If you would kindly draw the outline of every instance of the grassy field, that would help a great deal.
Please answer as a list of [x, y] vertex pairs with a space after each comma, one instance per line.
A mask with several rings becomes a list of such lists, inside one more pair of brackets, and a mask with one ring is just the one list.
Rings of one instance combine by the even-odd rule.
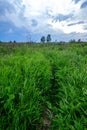
[[52, 43], [46, 44], [22, 44], [12, 43], [14, 44], [1, 43], [0, 46], [0, 130], [87, 130], [87, 43], [73, 44], [50, 44]]

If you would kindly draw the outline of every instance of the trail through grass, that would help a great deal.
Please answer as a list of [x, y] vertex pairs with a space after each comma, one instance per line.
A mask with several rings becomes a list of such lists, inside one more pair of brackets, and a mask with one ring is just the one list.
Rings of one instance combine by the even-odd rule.
[[53, 130], [87, 130], [87, 48], [86, 44], [81, 45], [75, 44], [60, 45], [54, 44], [41, 45], [39, 44], [30, 45], [26, 44], [13, 45], [7, 44], [0, 44], [0, 130], [41, 130], [46, 129]]

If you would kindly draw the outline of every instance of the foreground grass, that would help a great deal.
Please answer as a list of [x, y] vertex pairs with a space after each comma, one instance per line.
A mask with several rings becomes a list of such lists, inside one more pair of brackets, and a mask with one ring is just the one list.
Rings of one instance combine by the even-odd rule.
[[77, 44], [66, 44], [68, 45], [62, 44], [63, 45], [53, 44], [32, 44], [34, 45], [28, 44], [17, 44], [19, 45], [13, 44], [0, 44], [0, 130], [41, 130], [45, 129], [46, 130], [48, 126], [50, 130], [87, 130], [87, 48], [86, 44], [79, 45]]

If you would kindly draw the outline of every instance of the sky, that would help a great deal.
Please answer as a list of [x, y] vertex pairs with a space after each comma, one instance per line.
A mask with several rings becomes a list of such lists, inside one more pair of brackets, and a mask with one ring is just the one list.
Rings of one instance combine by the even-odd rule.
[[49, 34], [51, 34], [52, 41], [70, 41], [68, 40], [73, 39], [77, 40], [80, 39], [83, 41], [87, 41], [87, 0], [0, 0], [0, 41], [13, 41], [15, 40], [20, 42], [23, 41], [23, 42], [30, 41], [36, 41], [36, 42], [40, 41], [42, 35], [46, 37]]

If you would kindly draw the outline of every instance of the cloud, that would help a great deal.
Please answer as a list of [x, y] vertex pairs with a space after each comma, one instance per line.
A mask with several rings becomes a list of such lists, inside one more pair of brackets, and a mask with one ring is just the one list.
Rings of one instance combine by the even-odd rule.
[[58, 15], [53, 17], [53, 21], [58, 22], [56, 21], [61, 21], [59, 22], [64, 21], [68, 19], [71, 19], [73, 15], [73, 14], [64, 15], [62, 14], [58, 14]]
[[38, 22], [34, 19], [31, 20], [32, 24], [30, 24], [34, 27], [38, 25]]
[[82, 9], [83, 8], [87, 7], [87, 1], [86, 1], [82, 3], [80, 8]]
[[72, 0], [76, 3], [77, 3], [82, 0]]
[[15, 10], [14, 6], [7, 2], [8, 1], [2, 2], [4, 1], [0, 0], [0, 15], [4, 15], [6, 10], [7, 11], [10, 13], [13, 11], [11, 10]]
[[55, 0], [36, 0], [4, 0], [6, 1], [0, 0], [0, 21], [8, 22], [12, 23], [15, 27], [19, 29], [19, 28], [22, 29], [22, 28], [32, 33], [33, 35], [38, 34], [38, 35], [43, 34], [51, 33], [54, 35], [60, 35], [58, 34], [65, 35], [70, 34], [74, 32], [74, 34], [77, 33], [87, 33], [87, 30], [84, 28], [87, 28], [87, 24], [86, 26], [87, 21], [87, 17], [85, 12], [87, 12], [87, 8], [84, 8], [87, 6], [87, 2], [83, 0], [59, 0], [61, 1]]
[[72, 26], [78, 24], [84, 24], [84, 21], [78, 21], [80, 22], [68, 24], [68, 26]]

